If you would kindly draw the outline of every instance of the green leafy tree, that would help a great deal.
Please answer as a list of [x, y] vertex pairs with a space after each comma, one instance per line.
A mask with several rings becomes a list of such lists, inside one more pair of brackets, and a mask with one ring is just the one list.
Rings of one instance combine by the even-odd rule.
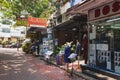
[[[29, 15], [35, 17], [45, 18], [49, 19], [49, 18], [51, 15], [56, 9], [56, 1], [58, 0], [0, 0], [0, 12], [1, 10], [4, 14], [4, 16], [2, 16], [3, 21], [1, 21], [2, 23], [7, 24], [9, 24], [9, 22], [6, 23], [6, 20], [4, 19], [16, 20], [16, 18], [21, 16], [21, 12], [25, 10], [26, 11], [30, 14], [24, 16], [28, 17], [27, 16]], [[18, 26], [16, 24], [15, 23], [14, 27]]]
[[40, 15], [45, 11], [43, 10], [47, 10], [49, 8], [49, 4], [50, 4], [49, 0], [0, 0], [0, 2], [3, 4], [1, 4], [4, 9], [4, 14], [5, 16], [10, 18], [16, 16], [20, 16], [21, 15], [21, 11], [24, 10], [25, 10], [29, 13], [31, 14], [29, 15], [36, 17], [40, 17]]

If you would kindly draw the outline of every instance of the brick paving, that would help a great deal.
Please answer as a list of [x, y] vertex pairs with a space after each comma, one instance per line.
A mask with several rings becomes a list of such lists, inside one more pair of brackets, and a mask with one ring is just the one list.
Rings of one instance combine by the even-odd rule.
[[47, 65], [44, 61], [39, 59], [40, 58], [33, 57], [33, 56], [29, 54], [25, 54], [21, 51], [18, 51], [15, 49], [0, 48], [0, 80], [85, 80], [81, 78], [76, 76], [74, 77], [70, 77], [69, 74], [65, 75], [65, 71], [53, 65]]

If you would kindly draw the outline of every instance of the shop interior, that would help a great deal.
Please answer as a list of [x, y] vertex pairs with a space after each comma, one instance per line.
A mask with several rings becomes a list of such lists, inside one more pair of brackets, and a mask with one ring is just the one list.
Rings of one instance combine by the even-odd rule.
[[120, 20], [118, 20], [119, 18], [115, 19], [113, 19], [97, 22], [92, 24], [94, 25], [91, 25], [96, 27], [96, 36], [95, 43], [98, 44], [108, 44], [108, 50], [111, 51], [111, 50], [114, 51], [120, 51], [120, 46], [119, 48], [120, 42]]

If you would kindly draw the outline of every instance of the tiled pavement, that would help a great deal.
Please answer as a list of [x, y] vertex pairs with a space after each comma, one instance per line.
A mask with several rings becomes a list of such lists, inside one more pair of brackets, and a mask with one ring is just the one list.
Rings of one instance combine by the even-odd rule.
[[19, 51], [15, 50], [17, 49], [12, 49], [0, 48], [0, 80], [86, 80], [80, 77], [74, 76], [75, 77], [70, 77], [69, 74], [66, 75], [64, 70], [60, 69], [60, 68], [53, 65], [47, 65], [44, 61], [39, 59], [39, 58], [40, 57], [36, 58], [29, 54], [24, 54], [23, 52]]

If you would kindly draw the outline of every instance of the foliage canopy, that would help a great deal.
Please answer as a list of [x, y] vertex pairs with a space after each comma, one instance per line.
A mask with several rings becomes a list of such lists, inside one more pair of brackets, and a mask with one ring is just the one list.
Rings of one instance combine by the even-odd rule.
[[20, 17], [21, 16], [21, 12], [24, 10], [28, 12], [30, 16], [36, 17], [49, 18], [50, 16], [53, 12], [54, 10], [55, 12], [55, 8], [52, 4], [51, 6], [52, 2], [53, 1], [47, 0], [0, 0], [1, 11], [5, 12], [4, 13], [4, 17], [15, 19], [16, 17]]

